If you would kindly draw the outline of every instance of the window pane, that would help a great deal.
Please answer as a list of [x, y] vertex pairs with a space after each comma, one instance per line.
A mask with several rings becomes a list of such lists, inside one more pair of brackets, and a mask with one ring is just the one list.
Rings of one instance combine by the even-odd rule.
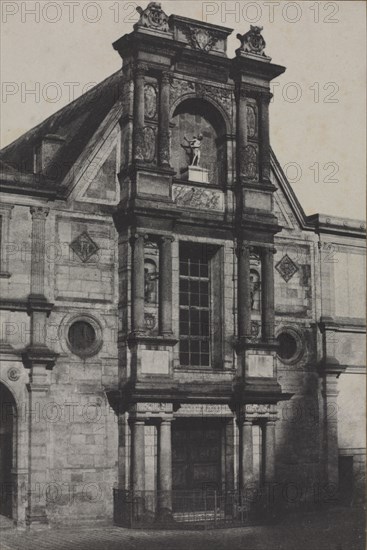
[[186, 279], [182, 279], [181, 277], [180, 282], [180, 291], [186, 291], [186, 293], [189, 289], [189, 281]]
[[208, 282], [206, 281], [201, 281], [200, 284], [200, 293], [204, 294], [208, 294]]
[[200, 320], [200, 312], [199, 310], [195, 310], [191, 309], [190, 312], [190, 321], [194, 323], [198, 323]]
[[190, 276], [194, 277], [198, 277], [200, 274], [199, 264], [195, 263], [197, 264], [192, 263], [190, 267]]
[[200, 342], [198, 341], [193, 340], [192, 342], [191, 340], [191, 352], [199, 353], [200, 349]]
[[199, 287], [200, 289], [199, 282], [200, 281], [191, 281], [190, 284], [190, 292], [195, 293], [199, 293]]
[[180, 343], [180, 351], [183, 352], [188, 352], [189, 350], [189, 341], [187, 340], [181, 340]]
[[192, 306], [198, 306], [200, 305], [200, 301], [199, 294], [191, 294], [190, 298], [191, 298], [190, 302]]
[[189, 323], [181, 322], [180, 322], [180, 334], [184, 335], [188, 335], [190, 334], [189, 329]]
[[187, 260], [185, 261], [180, 261], [180, 274], [183, 275], [188, 275], [188, 264]]
[[201, 354], [201, 365], [204, 366], [209, 366], [209, 354]]
[[181, 365], [189, 365], [190, 363], [189, 358], [189, 354], [187, 353], [180, 353], [180, 361]]
[[180, 321], [184, 322], [188, 322], [189, 320], [189, 310], [187, 309], [182, 309], [181, 307], [180, 312]]
[[198, 354], [191, 353], [190, 356], [190, 361], [191, 365], [198, 366], [200, 366], [200, 354], [196, 353]]
[[192, 323], [191, 326], [191, 335], [194, 336], [199, 336], [200, 334], [200, 324], [198, 323]]
[[209, 336], [209, 325], [204, 323], [202, 323], [201, 326], [201, 335], [204, 336]]
[[204, 354], [209, 354], [209, 342], [207, 341], [202, 341], [201, 344], [201, 352]]

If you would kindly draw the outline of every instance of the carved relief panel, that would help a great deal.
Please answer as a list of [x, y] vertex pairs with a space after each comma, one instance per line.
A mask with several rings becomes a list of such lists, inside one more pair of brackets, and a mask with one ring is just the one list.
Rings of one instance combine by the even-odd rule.
[[143, 130], [142, 143], [142, 159], [148, 163], [155, 163], [157, 156], [158, 116], [158, 85], [157, 80], [147, 76], [144, 88], [144, 104], [145, 126]]
[[243, 167], [242, 169], [243, 175], [247, 180], [258, 181], [259, 177], [259, 145], [258, 106], [256, 100], [252, 98], [246, 98], [246, 120], [247, 142], [243, 152]]
[[247, 135], [249, 139], [257, 139], [258, 135], [258, 113], [256, 104], [254, 101], [248, 100], [246, 109], [247, 125]]
[[145, 84], [144, 93], [145, 117], [149, 120], [155, 120], [157, 117], [157, 92], [156, 88], [153, 84], [149, 82]]

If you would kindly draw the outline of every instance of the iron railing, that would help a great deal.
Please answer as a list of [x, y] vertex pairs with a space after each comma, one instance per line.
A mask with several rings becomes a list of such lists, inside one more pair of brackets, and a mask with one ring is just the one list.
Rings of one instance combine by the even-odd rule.
[[[221, 492], [214, 490], [173, 491], [169, 492], [155, 491], [128, 491], [114, 488], [114, 521], [116, 525], [132, 528], [146, 527], [157, 528], [213, 528], [218, 527], [247, 525], [253, 522], [256, 517], [255, 508], [248, 499], [236, 491]], [[263, 511], [264, 506], [260, 505]]]

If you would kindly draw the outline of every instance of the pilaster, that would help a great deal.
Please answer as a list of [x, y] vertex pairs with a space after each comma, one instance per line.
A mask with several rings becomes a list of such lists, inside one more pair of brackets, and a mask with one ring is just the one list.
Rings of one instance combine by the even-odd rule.
[[144, 86], [145, 80], [145, 75], [149, 67], [145, 63], [137, 62], [134, 67], [134, 104], [133, 117], [134, 121], [133, 140], [133, 157], [134, 161], [144, 162], [144, 136], [145, 114]]
[[274, 249], [268, 248], [263, 248], [261, 252], [262, 278], [262, 337], [266, 342], [270, 342], [274, 340], [274, 311], [275, 307], [274, 302]]
[[161, 75], [160, 84], [159, 122], [159, 131], [158, 154], [158, 161], [160, 166], [163, 167], [170, 168], [170, 141], [169, 118], [170, 96], [170, 71], [163, 71]]
[[239, 337], [240, 339], [248, 337], [251, 335], [251, 297], [250, 274], [250, 247], [244, 243], [240, 243], [238, 249], [238, 325]]
[[136, 233], [131, 239], [130, 241], [132, 248], [132, 286], [131, 284], [132, 292], [131, 300], [132, 308], [132, 332], [134, 336], [142, 335], [145, 333], [144, 314], [144, 235]]

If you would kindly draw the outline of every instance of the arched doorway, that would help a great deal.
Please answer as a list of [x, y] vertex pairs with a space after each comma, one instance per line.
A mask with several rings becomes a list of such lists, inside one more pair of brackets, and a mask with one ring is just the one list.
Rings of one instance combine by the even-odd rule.
[[13, 489], [12, 470], [14, 466], [14, 440], [16, 412], [16, 406], [15, 401], [10, 391], [4, 384], [0, 383], [0, 515], [12, 518], [13, 512]]

